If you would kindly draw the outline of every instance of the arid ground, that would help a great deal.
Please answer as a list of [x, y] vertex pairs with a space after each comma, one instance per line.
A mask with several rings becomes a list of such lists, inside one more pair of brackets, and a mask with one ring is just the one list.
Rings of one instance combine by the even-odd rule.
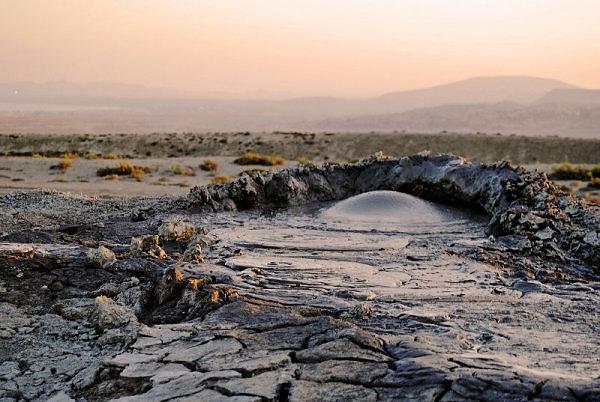
[[[563, 162], [591, 165], [600, 162], [600, 140], [572, 139], [553, 137], [537, 137], [447, 134], [364, 134], [284, 133], [222, 133], [206, 134], [167, 133], [146, 135], [125, 134], [103, 135], [0, 135], [0, 192], [23, 190], [46, 189], [102, 196], [121, 196], [185, 195], [192, 186], [210, 184], [215, 175], [234, 178], [247, 169], [275, 169], [295, 166], [300, 162], [343, 162], [354, 161], [380, 151], [391, 156], [410, 155], [425, 151], [459, 155], [475, 162], [492, 162], [503, 160], [549, 173], [553, 165]], [[281, 166], [242, 166], [232, 162], [246, 151], [254, 151], [261, 154], [282, 156], [285, 160]], [[137, 177], [111, 175], [100, 177], [96, 174], [98, 169], [115, 166], [123, 162], [149, 168], [149, 172]], [[214, 171], [201, 170], [200, 165], [207, 159], [217, 163]], [[563, 181], [559, 183], [578, 190], [586, 186], [583, 182]], [[52, 169], [66, 156], [71, 162], [70, 168]], [[586, 197], [598, 197], [598, 191], [582, 192]]]
[[[1, 137], [0, 245], [0, 397], [5, 400], [238, 401], [379, 401], [404, 400], [447, 401], [600, 401], [600, 207], [556, 186], [534, 168], [550, 172], [554, 163], [568, 161], [589, 165], [597, 163], [599, 142], [551, 138], [519, 143], [519, 137], [480, 136], [477, 143], [460, 135], [373, 137], [372, 141], [350, 134], [237, 134], [192, 135], [47, 137], [33, 136]], [[526, 170], [504, 162], [479, 164], [455, 156], [424, 153], [401, 157], [375, 156], [354, 160], [380, 150], [387, 155], [426, 151], [463, 153], [475, 162], [506, 158], [528, 166]], [[234, 160], [250, 150], [261, 152], [273, 166], [241, 165]], [[218, 166], [210, 171], [199, 168], [208, 158]], [[102, 176], [97, 175], [105, 168], [117, 168]]]

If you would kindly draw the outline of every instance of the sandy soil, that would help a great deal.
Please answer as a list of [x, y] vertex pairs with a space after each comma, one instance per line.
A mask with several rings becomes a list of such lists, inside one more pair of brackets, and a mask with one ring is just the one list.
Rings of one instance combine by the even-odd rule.
[[[44, 189], [100, 196], [113, 196], [120, 197], [141, 196], [186, 195], [190, 187], [209, 184], [215, 175], [226, 175], [234, 178], [247, 169], [274, 169], [273, 167], [255, 166], [242, 166], [233, 163], [234, 157], [214, 156], [201, 157], [141, 158], [109, 160], [103, 159], [90, 160], [83, 158], [74, 159], [70, 168], [65, 171], [50, 168], [60, 162], [62, 158], [0, 157], [0, 193], [22, 190], [33, 190]], [[128, 176], [110, 177], [97, 177], [97, 169], [114, 166], [121, 162], [152, 168], [152, 173], [143, 174], [138, 180]], [[199, 166], [206, 159], [210, 159], [218, 164], [218, 169], [213, 172], [202, 171]], [[171, 168], [177, 166], [192, 169], [193, 176], [175, 174]], [[297, 162], [289, 161], [284, 166], [295, 166]]]
[[448, 153], [462, 156], [474, 161], [491, 163], [500, 160], [510, 160], [516, 164], [538, 163], [557, 163], [567, 161], [575, 163], [599, 163], [600, 139], [573, 139], [554, 137], [536, 137], [472, 134], [431, 134], [335, 133], [164, 133], [162, 134], [48, 135], [0, 134], [0, 153], [7, 155], [30, 155], [35, 152], [54, 156], [66, 152], [93, 153], [126, 155], [130, 157], [164, 157], [216, 155], [235, 157], [248, 150], [266, 154], [279, 154], [289, 160], [295, 160], [302, 157], [318, 161], [344, 161], [354, 158], [361, 158], [379, 151], [392, 156], [411, 155], [427, 150], [436, 153]]

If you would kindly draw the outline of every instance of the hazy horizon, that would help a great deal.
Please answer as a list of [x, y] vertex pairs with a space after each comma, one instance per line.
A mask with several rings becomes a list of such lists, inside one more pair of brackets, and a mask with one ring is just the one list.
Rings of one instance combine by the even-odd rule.
[[[588, 88], [574, 85], [569, 82], [558, 80], [551, 77], [540, 77], [517, 75], [503, 75], [499, 76], [477, 76], [450, 82], [441, 82], [418, 88], [403, 88], [391, 89], [386, 92], [374, 94], [370, 96], [344, 96], [309, 94], [302, 97], [270, 96], [269, 92], [259, 91], [253, 93], [186, 91], [170, 87], [163, 87], [123, 82], [97, 81], [93, 82], [77, 82], [64, 80], [42, 81], [20, 81], [6, 82], [0, 81], [0, 88], [5, 89], [10, 87], [29, 86], [36, 89], [44, 88], [50, 91], [55, 95], [59, 95], [61, 90], [67, 88], [74, 90], [87, 88], [93, 91], [105, 93], [105, 98], [124, 97], [131, 94], [149, 99], [157, 98], [210, 99], [269, 100], [294, 100], [292, 99], [327, 97], [352, 100], [375, 98], [391, 94], [435, 89], [455, 85], [461, 85], [471, 82], [480, 82], [500, 80], [522, 79], [523, 82], [530, 81], [534, 82], [539, 81], [555, 82], [569, 87], [587, 90], [595, 90], [595, 88]], [[0, 97], [8, 101], [8, 94], [0, 93]], [[22, 96], [27, 94], [17, 91], [13, 94]]]
[[286, 98], [308, 96], [369, 97], [396, 91], [425, 88], [475, 77], [504, 76], [530, 76], [554, 79], [585, 88], [600, 88], [600, 25], [596, 21], [600, 11], [600, 3], [587, 0], [574, 3], [563, 0], [539, 1], [470, 1], [448, 2], [429, 0], [417, 2], [382, 0], [367, 2], [357, 0], [320, 2], [315, 0], [270, 2], [255, 0], [210, 2], [185, 0], [165, 1], [150, 0], [91, 1], [57, 0], [50, 2], [26, 0], [0, 3], [0, 82], [30, 81], [35, 82], [64, 81], [78, 83], [111, 82], [210, 94], [219, 97], [244, 95], [251, 98]]

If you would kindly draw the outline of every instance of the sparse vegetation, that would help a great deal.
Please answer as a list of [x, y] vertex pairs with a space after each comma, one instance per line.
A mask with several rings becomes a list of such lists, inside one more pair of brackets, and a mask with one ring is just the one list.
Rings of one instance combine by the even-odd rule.
[[213, 172], [217, 170], [218, 166], [218, 164], [212, 160], [210, 159], [204, 159], [202, 163], [201, 163], [199, 167], [204, 171], [206, 171]]
[[254, 165], [271, 166], [275, 166], [284, 165], [285, 159], [278, 155], [264, 155], [254, 152], [246, 152], [240, 157], [234, 160], [234, 163], [240, 165]]
[[580, 165], [574, 165], [568, 162], [564, 162], [553, 167], [553, 171], [547, 176], [553, 180], [574, 180], [589, 181], [595, 178], [600, 178], [600, 165], [596, 165], [592, 167], [587, 167]]
[[355, 164], [359, 162], [361, 160], [357, 158], [353, 158], [349, 160], [348, 161], [347, 163], [351, 164]]
[[37, 160], [44, 159], [44, 155], [43, 155], [39, 153], [36, 153], [32, 154], [32, 159]]
[[310, 160], [304, 156], [300, 156], [295, 160], [297, 161], [299, 165], [305, 165], [311, 162], [310, 161]]
[[223, 184], [227, 183], [231, 181], [231, 177], [229, 175], [223, 174], [219, 174], [212, 177], [211, 182], [213, 184]]
[[194, 176], [196, 175], [193, 169], [192, 168], [176, 164], [174, 164], [170, 166], [170, 170], [174, 175], [189, 176]]
[[71, 168], [72, 166], [72, 159], [70, 154], [65, 154], [62, 158], [56, 165], [52, 165], [49, 169], [55, 170], [59, 170], [63, 172], [64, 172]]
[[143, 166], [134, 165], [128, 162], [122, 162], [112, 167], [107, 167], [101, 168], [97, 170], [97, 176], [101, 177], [105, 177], [114, 181], [115, 177], [123, 176], [129, 176], [139, 181], [142, 179], [143, 174], [151, 173], [151, 169], [149, 167]]
[[63, 159], [68, 159], [72, 160], [80, 158], [79, 157], [78, 153], [74, 152], [65, 152], [67, 153], [63, 153], [60, 157]]

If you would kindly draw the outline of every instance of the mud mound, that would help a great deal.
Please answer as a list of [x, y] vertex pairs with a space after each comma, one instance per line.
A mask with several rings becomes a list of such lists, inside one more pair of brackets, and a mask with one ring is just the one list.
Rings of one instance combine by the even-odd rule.
[[339, 202], [333, 206], [324, 210], [321, 214], [321, 219], [344, 222], [353, 222], [379, 224], [387, 224], [391, 223], [403, 225], [418, 225], [436, 223], [443, 221], [445, 217], [440, 208], [434, 204], [407, 194], [391, 191], [373, 191], [354, 196]]

